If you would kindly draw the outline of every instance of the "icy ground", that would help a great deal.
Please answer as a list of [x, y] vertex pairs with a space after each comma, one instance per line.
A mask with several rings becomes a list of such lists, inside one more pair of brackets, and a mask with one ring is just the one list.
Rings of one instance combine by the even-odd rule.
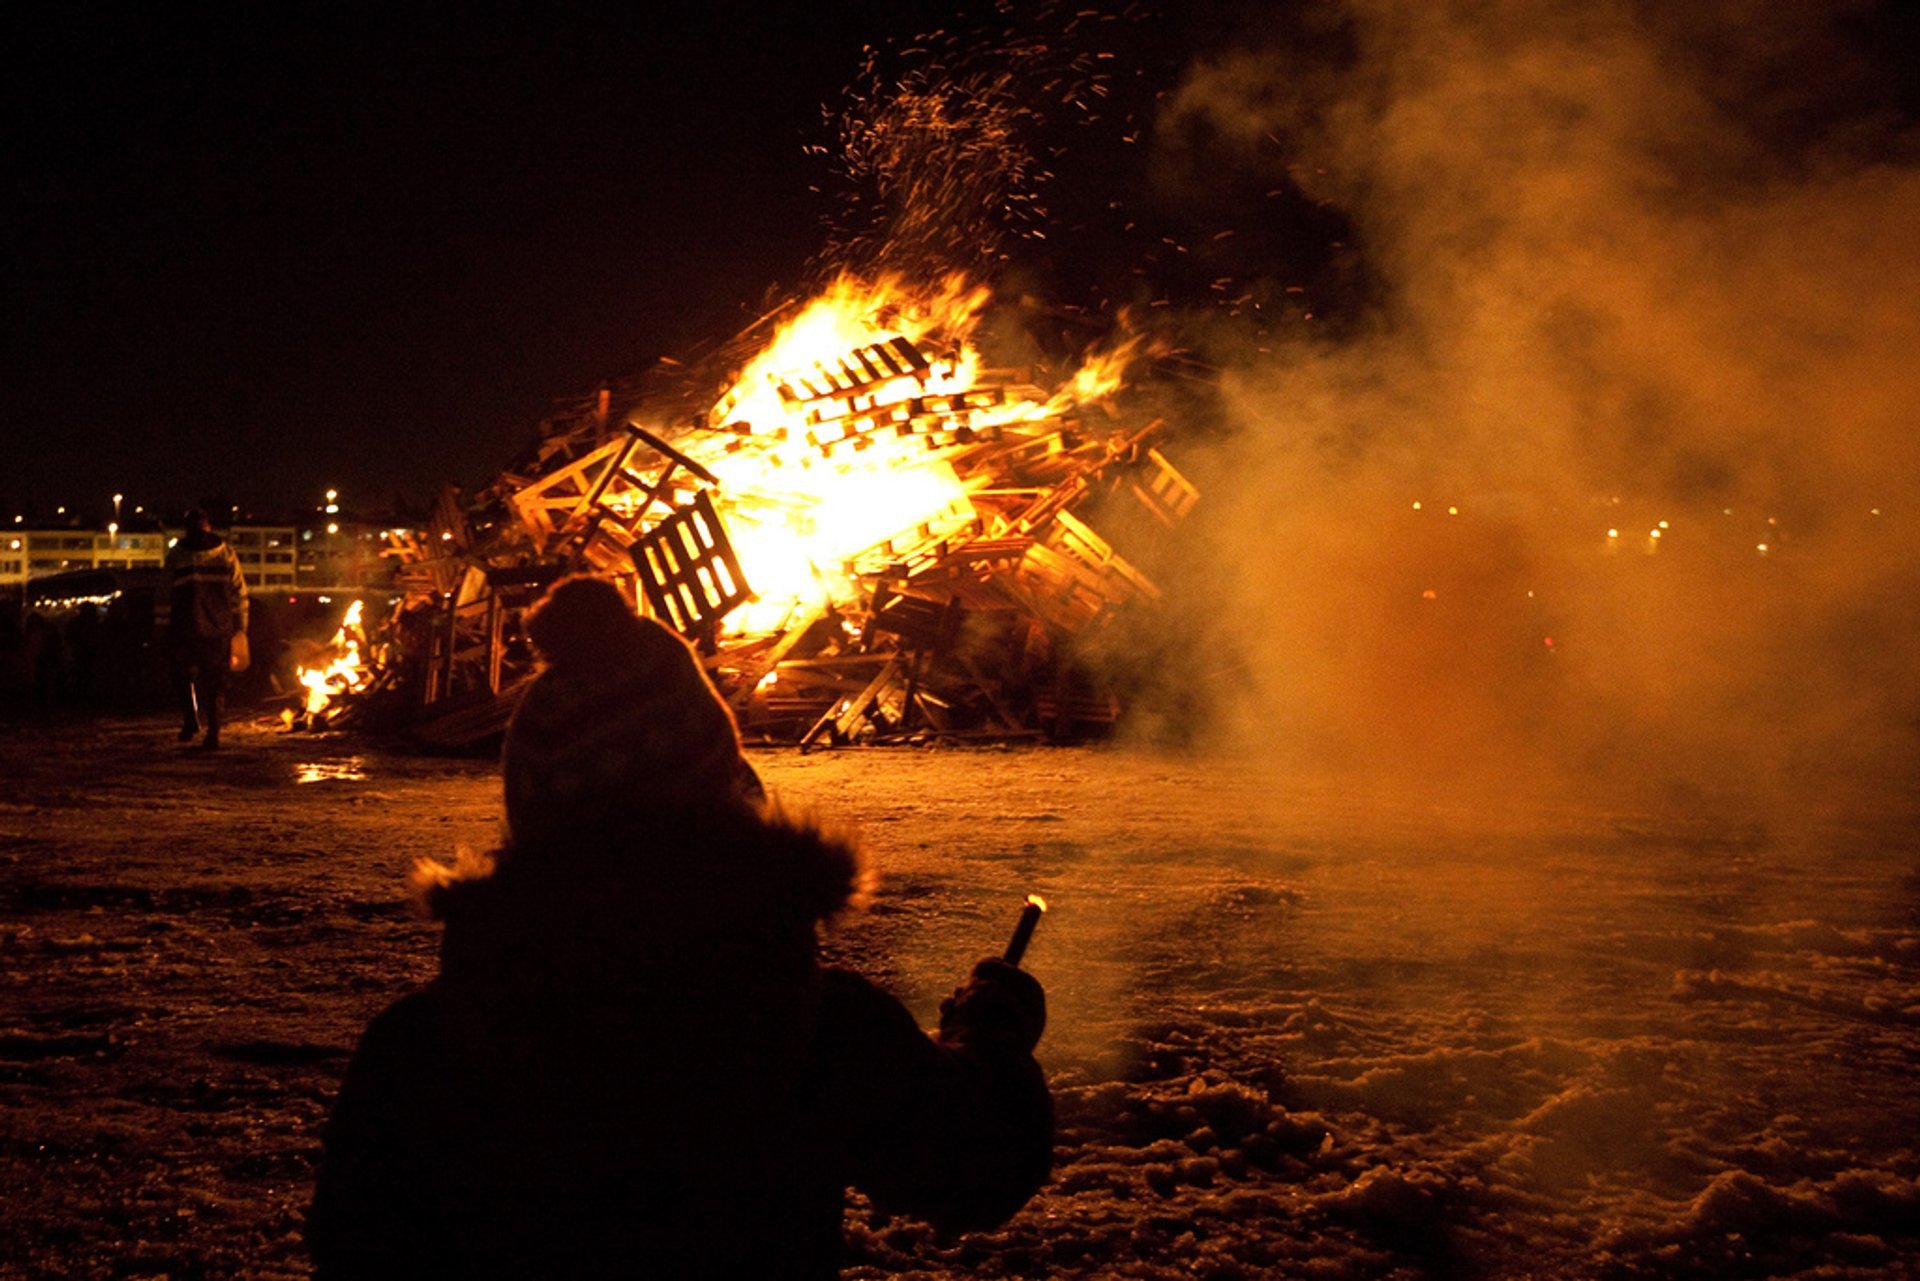
[[[831, 952], [888, 983], [925, 1018], [974, 957], [999, 948], [1029, 890], [1052, 902], [1028, 961], [1050, 991], [1051, 1025], [1041, 1051], [1060, 1100], [1058, 1175], [1003, 1232], [941, 1241], [912, 1221], [850, 1220], [857, 1276], [1316, 1277], [1908, 1276], [1920, 1266], [1920, 836], [1910, 811], [1744, 818], [1710, 804], [1444, 802], [1337, 778], [1271, 778], [1244, 767], [1112, 750], [756, 754], [774, 787], [861, 827], [883, 877], [880, 904], [831, 940]], [[159, 723], [0, 729], [0, 1276], [302, 1276], [300, 1225], [319, 1129], [354, 1038], [369, 1015], [432, 971], [434, 930], [408, 917], [401, 880], [409, 860], [492, 838], [498, 778], [487, 764], [390, 755], [360, 744], [241, 730], [217, 759], [181, 753]]]

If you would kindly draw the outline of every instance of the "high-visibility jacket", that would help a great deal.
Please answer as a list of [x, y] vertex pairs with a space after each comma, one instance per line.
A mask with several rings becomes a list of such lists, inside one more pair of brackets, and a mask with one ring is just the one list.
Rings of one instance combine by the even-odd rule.
[[248, 594], [240, 562], [230, 546], [216, 534], [189, 531], [168, 552], [165, 564], [170, 579], [170, 631], [173, 636], [228, 637], [247, 628], [249, 611]]

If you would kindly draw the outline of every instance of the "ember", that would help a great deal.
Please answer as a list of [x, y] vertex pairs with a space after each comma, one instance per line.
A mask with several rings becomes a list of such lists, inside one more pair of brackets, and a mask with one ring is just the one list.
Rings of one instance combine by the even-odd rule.
[[[778, 310], [697, 367], [664, 360], [649, 375], [546, 422], [534, 448], [465, 510], [447, 495], [426, 535], [394, 536], [408, 600], [393, 618], [389, 664], [366, 687], [388, 714], [434, 742], [474, 742], [502, 728], [532, 665], [518, 628], [519, 613], [561, 574], [592, 571], [628, 586], [640, 608], [695, 641], [749, 736], [808, 745], [971, 737], [1075, 737], [1113, 722], [1118, 701], [1078, 668], [1074, 657], [1127, 605], [1156, 600], [1157, 588], [1082, 518], [1101, 502], [1133, 503], [1167, 526], [1190, 511], [1198, 494], [1153, 445], [1160, 422], [1116, 430], [1110, 400], [1144, 350], [1137, 338], [1087, 356], [1068, 378], [1043, 388], [1030, 370], [987, 368], [973, 340], [989, 293], [955, 276], [922, 291], [889, 277], [869, 286], [843, 276], [804, 308]], [[718, 393], [699, 395], [703, 373], [733, 368]]]

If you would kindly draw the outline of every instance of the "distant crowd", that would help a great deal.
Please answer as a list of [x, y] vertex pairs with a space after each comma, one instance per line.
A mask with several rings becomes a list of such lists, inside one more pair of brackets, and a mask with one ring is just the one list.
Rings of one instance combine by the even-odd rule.
[[[62, 713], [132, 714], [157, 711], [170, 706], [165, 638], [156, 627], [152, 597], [141, 593], [125, 593], [104, 604], [75, 604], [48, 609], [27, 607], [17, 602], [0, 602], [0, 717], [13, 718]], [[254, 612], [249, 631], [256, 664], [253, 671], [234, 679], [235, 701], [248, 704], [270, 696], [291, 679], [284, 663], [286, 622], [283, 611], [270, 604]]]
[[0, 710], [16, 714], [65, 710], [137, 711], [154, 707], [165, 697], [165, 660], [159, 646], [153, 643], [153, 621], [150, 601], [143, 610], [133, 597], [121, 597], [104, 606], [83, 604], [49, 611], [14, 608], [0, 610]]

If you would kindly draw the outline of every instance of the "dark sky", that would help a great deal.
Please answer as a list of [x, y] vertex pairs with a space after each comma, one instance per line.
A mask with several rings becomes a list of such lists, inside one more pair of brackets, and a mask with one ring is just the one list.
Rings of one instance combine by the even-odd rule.
[[629, 4], [619, 14], [489, 5], [358, 12], [342, 6], [123, 6], [78, 2], [10, 7], [7, 34], [6, 346], [0, 503], [105, 505], [115, 489], [145, 501], [191, 501], [222, 491], [251, 506], [310, 502], [330, 483], [369, 504], [488, 479], [528, 436], [550, 402], [701, 338], [728, 334], [772, 283], [792, 284], [820, 240], [822, 165], [801, 149], [825, 138], [819, 112], [857, 73], [863, 46], [937, 26], [961, 5], [914, 0], [835, 0], [831, 5]]
[[[994, 0], [839, 0], [818, 6], [666, 1], [603, 6], [269, 4], [248, 8], [42, 0], [0, 10], [2, 132], [0, 510], [46, 509], [63, 502], [104, 520], [115, 490], [151, 507], [223, 496], [258, 510], [308, 506], [337, 484], [351, 510], [487, 482], [529, 437], [552, 402], [739, 328], [776, 285], [792, 291], [823, 244], [833, 175], [805, 146], [832, 140], [821, 116], [860, 74], [865, 46], [906, 45], [927, 29], [1001, 28]], [[1203, 138], [1180, 138], [1178, 162], [1146, 145], [1119, 147], [1114, 127], [1097, 146], [1077, 134], [1048, 189], [1050, 240], [1025, 242], [1013, 279], [1053, 301], [1127, 300], [1126, 288], [1204, 301], [1255, 286], [1328, 322], [1366, 315], [1376, 302], [1363, 232], [1292, 184], [1287, 147], [1242, 170]], [[1750, 26], [1732, 0], [1696, 33], [1664, 5], [1644, 11], [1674, 49], [1694, 50], [1704, 91], [1725, 94], [1770, 149], [1791, 152], [1796, 139], [1912, 137], [1914, 24], [1881, 0], [1849, 0], [1817, 33], [1774, 37], [1764, 56], [1722, 56]], [[1293, 70], [1276, 85], [1306, 84], [1350, 57], [1337, 7], [1317, 0], [1117, 0], [1094, 7], [1138, 15], [1097, 34], [1117, 55], [1112, 118], [1152, 119], [1157, 93], [1206, 50], [1262, 44], [1287, 51]], [[1073, 24], [1073, 0], [1008, 0], [1030, 30]]]

